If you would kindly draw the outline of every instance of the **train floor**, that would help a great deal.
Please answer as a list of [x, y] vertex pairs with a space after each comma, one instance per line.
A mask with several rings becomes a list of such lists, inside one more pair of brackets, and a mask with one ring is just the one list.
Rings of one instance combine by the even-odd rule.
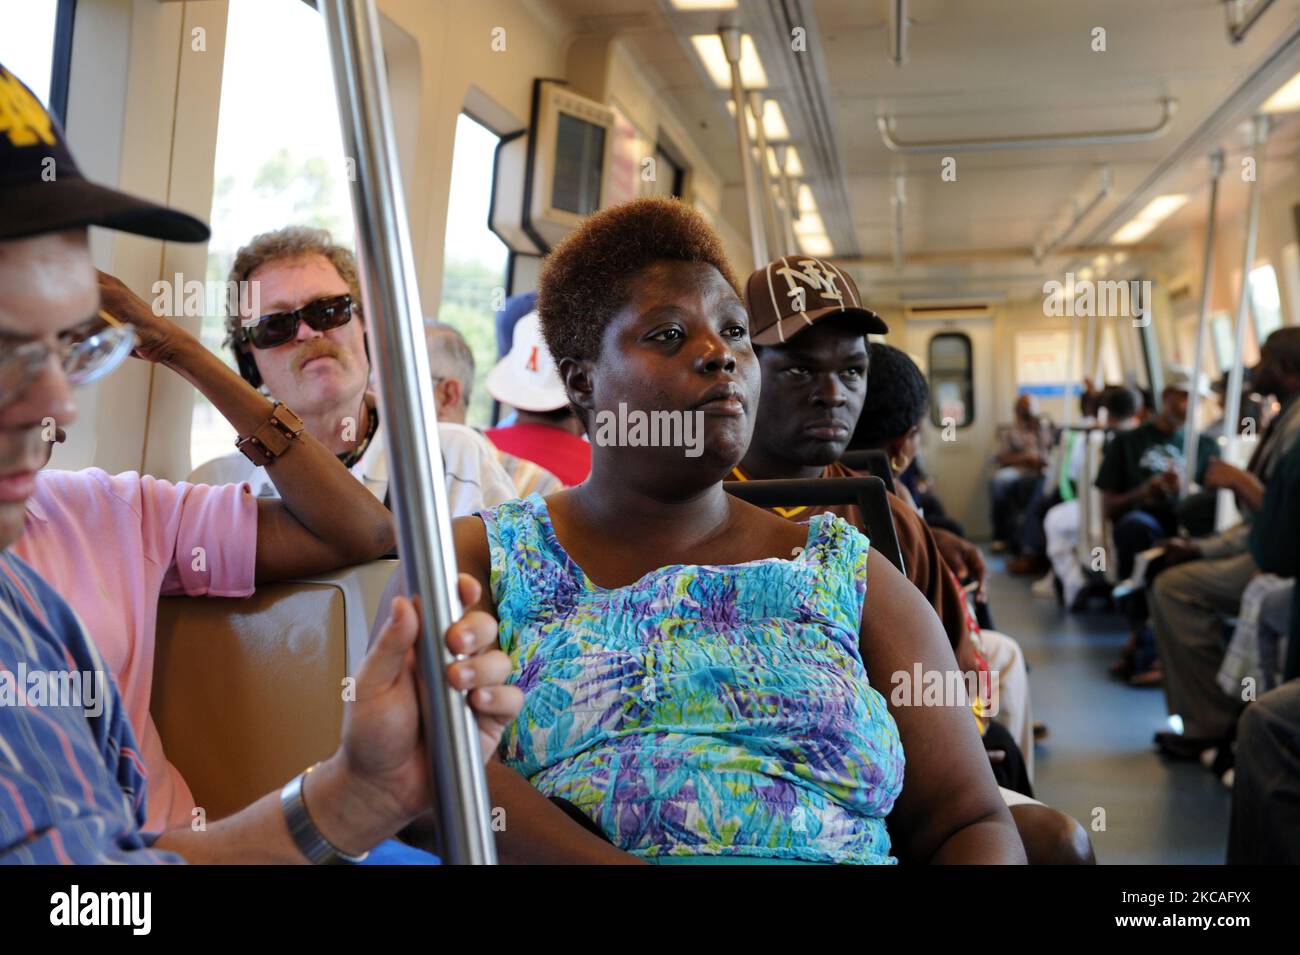
[[1001, 558], [987, 555], [992, 618], [998, 629], [1019, 640], [1029, 666], [1034, 719], [1047, 724], [1049, 735], [1035, 746], [1035, 790], [1038, 798], [1089, 826], [1099, 864], [1221, 864], [1225, 859], [1231, 793], [1199, 763], [1171, 761], [1157, 754], [1151, 741], [1155, 730], [1165, 728], [1166, 712], [1161, 688], [1134, 689], [1110, 676], [1107, 669], [1118, 656], [1127, 636], [1121, 617], [1109, 612], [1068, 613], [1053, 599], [1036, 598], [1029, 592], [1033, 578], [1007, 576]]

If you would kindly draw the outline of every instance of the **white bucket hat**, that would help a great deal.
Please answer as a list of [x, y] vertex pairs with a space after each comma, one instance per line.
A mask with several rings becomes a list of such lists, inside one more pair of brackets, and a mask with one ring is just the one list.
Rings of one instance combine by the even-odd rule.
[[486, 379], [487, 390], [498, 401], [524, 411], [544, 412], [557, 410], [569, 404], [568, 397], [551, 355], [542, 336], [538, 314], [532, 311], [520, 319], [514, 327], [511, 349], [489, 373]]

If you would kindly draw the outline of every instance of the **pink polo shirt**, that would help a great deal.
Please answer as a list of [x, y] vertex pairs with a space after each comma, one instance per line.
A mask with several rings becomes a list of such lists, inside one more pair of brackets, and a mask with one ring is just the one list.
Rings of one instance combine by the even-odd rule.
[[258, 504], [246, 484], [211, 486], [169, 482], [130, 472], [114, 475], [92, 467], [79, 472], [44, 470], [38, 474], [35, 493], [28, 503], [24, 534], [11, 549], [31, 566], [72, 606], [97, 646], [118, 685], [148, 775], [146, 832], [190, 823], [194, 797], [178, 771], [167, 761], [150, 710], [158, 600], [161, 595], [244, 597], [254, 592]]

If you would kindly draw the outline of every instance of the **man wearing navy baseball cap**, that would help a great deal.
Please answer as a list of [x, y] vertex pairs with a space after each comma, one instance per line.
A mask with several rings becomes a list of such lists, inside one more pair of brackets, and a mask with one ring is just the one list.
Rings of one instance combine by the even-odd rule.
[[[341, 745], [337, 753], [251, 806], [200, 831], [173, 828], [156, 837], [142, 833], [146, 784], [133, 731], [95, 645], [65, 601], [10, 549], [23, 532], [26, 507], [54, 431], [76, 417], [71, 388], [104, 375], [131, 351], [132, 328], [100, 319], [100, 291], [88, 246], [87, 226], [96, 225], [172, 241], [203, 241], [209, 229], [191, 216], [92, 183], [81, 177], [58, 125], [23, 84], [0, 65], [0, 862], [353, 862], [431, 808], [411, 649], [419, 627], [411, 602], [399, 601], [356, 676], [356, 701], [346, 708]], [[502, 686], [511, 664], [495, 647], [495, 622], [482, 613], [469, 613], [448, 630], [452, 652], [473, 655], [472, 667], [458, 662], [447, 670], [451, 685], [470, 691], [486, 755], [494, 750], [501, 731], [520, 711], [520, 691]], [[292, 453], [296, 437], [274, 416], [250, 436], [263, 457]], [[66, 691], [75, 676], [110, 688], [92, 709]], [[460, 598], [470, 607], [479, 594], [462, 585]]]

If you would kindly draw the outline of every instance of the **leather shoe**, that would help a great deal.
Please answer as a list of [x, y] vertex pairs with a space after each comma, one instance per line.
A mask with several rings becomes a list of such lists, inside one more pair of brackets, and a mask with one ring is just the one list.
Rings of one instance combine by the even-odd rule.
[[1208, 749], [1222, 744], [1222, 740], [1189, 737], [1168, 731], [1160, 731], [1155, 734], [1154, 742], [1161, 753], [1172, 758], [1187, 760], [1198, 760], [1201, 753]]

